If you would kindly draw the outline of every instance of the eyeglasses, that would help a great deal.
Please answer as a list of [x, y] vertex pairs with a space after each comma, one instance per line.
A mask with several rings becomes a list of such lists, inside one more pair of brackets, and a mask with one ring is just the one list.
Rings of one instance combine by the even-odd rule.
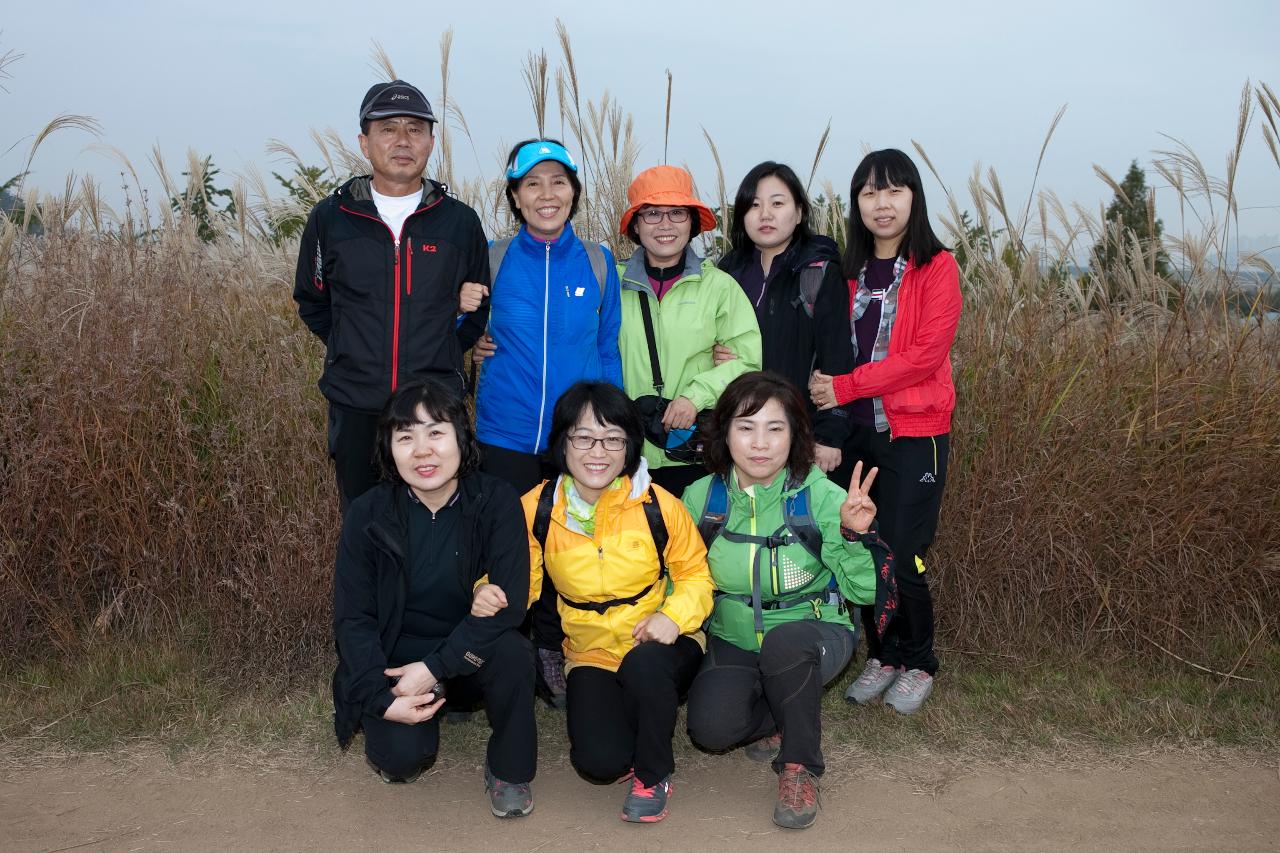
[[597, 438], [583, 434], [577, 434], [568, 436], [568, 441], [573, 448], [583, 451], [589, 451], [599, 442], [606, 450], [615, 452], [625, 450], [627, 446], [627, 441], [626, 437], [612, 436]]
[[658, 225], [665, 216], [672, 224], [680, 224], [686, 222], [689, 217], [689, 209], [682, 207], [676, 207], [665, 210], [650, 208], [640, 211], [638, 215], [647, 225]]

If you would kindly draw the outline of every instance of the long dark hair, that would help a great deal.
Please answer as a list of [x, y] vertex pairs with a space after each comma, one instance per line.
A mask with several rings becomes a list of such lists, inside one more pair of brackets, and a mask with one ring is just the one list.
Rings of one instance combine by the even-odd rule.
[[869, 259], [874, 256], [874, 236], [863, 224], [857, 197], [869, 182], [877, 191], [893, 186], [907, 187], [912, 193], [912, 202], [907, 227], [898, 250], [899, 256], [914, 262], [917, 267], [927, 265], [937, 253], [948, 250], [938, 238], [930, 225], [920, 173], [908, 155], [898, 149], [884, 149], [869, 153], [856, 168], [850, 184], [850, 203], [847, 246], [843, 258], [843, 272], [848, 279], [856, 279]]
[[403, 485], [403, 480], [398, 471], [391, 446], [392, 435], [398, 430], [407, 428], [419, 423], [418, 408], [422, 407], [436, 422], [447, 422], [453, 426], [460, 454], [459, 478], [479, 468], [480, 452], [462, 396], [454, 387], [434, 378], [423, 378], [408, 382], [395, 392], [384, 407], [378, 422], [376, 440], [376, 457], [383, 480]]
[[801, 212], [801, 218], [791, 238], [792, 245], [807, 242], [813, 237], [810, 225], [811, 206], [803, 185], [791, 166], [773, 161], [765, 161], [752, 168], [744, 177], [738, 188], [734, 202], [732, 222], [729, 234], [729, 253], [749, 252], [753, 246], [745, 227], [745, 218], [756, 196], [759, 182], [767, 177], [774, 176], [784, 183]]
[[[515, 219], [521, 224], [525, 224], [525, 219], [515, 203], [515, 193], [523, 178], [507, 179], [506, 186], [506, 196], [510, 211]], [[573, 199], [568, 220], [572, 220], [578, 208], [582, 192], [582, 184], [577, 174], [561, 163], [573, 190]], [[510, 169], [514, 164], [518, 152], [526, 145], [537, 142], [549, 142], [564, 147], [562, 143], [556, 139], [543, 137], [528, 139], [518, 143], [511, 149], [507, 161], [507, 168]]]
[[733, 464], [728, 441], [733, 418], [755, 415], [771, 398], [777, 400], [785, 412], [791, 431], [791, 442], [787, 465], [790, 479], [803, 482], [815, 462], [815, 439], [807, 405], [794, 385], [778, 374], [767, 371], [756, 371], [744, 374], [733, 380], [721, 394], [712, 412], [703, 451], [704, 466], [711, 472], [726, 478]]
[[644, 438], [643, 426], [640, 414], [633, 401], [612, 383], [583, 381], [574, 384], [561, 395], [554, 407], [549, 440], [549, 455], [558, 472], [568, 474], [565, 451], [569, 433], [589, 408], [602, 426], [613, 426], [623, 429], [627, 444], [623, 473], [628, 476], [634, 475], [639, 466]]

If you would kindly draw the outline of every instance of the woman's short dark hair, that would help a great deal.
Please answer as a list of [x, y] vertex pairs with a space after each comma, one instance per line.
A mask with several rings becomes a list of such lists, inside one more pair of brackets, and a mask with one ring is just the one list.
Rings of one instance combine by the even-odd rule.
[[798, 244], [810, 241], [813, 235], [809, 222], [811, 214], [811, 206], [803, 185], [794, 171], [789, 166], [772, 161], [765, 161], [752, 168], [744, 177], [738, 189], [734, 202], [732, 222], [729, 234], [729, 251], [750, 251], [754, 246], [745, 229], [745, 217], [757, 195], [757, 188], [760, 181], [769, 176], [777, 177], [788, 189], [801, 213], [801, 218], [792, 237], [792, 242]]
[[794, 385], [778, 374], [767, 371], [745, 373], [732, 381], [721, 394], [712, 412], [703, 451], [704, 466], [711, 472], [727, 478], [733, 462], [728, 443], [732, 421], [736, 418], [754, 415], [771, 399], [778, 400], [784, 411], [791, 429], [791, 443], [787, 466], [791, 480], [803, 482], [815, 462], [815, 441], [808, 406]]
[[640, 414], [634, 402], [620, 389], [610, 383], [583, 381], [573, 385], [563, 393], [554, 406], [549, 443], [549, 454], [553, 465], [563, 474], [568, 473], [565, 453], [569, 434], [589, 408], [600, 425], [617, 427], [623, 430], [627, 443], [623, 472], [627, 476], [634, 475], [639, 466], [644, 438], [643, 426]]
[[479, 449], [463, 399], [457, 389], [438, 379], [424, 378], [411, 381], [400, 387], [387, 402], [379, 418], [376, 440], [376, 457], [383, 480], [403, 485], [392, 451], [392, 435], [398, 430], [405, 429], [421, 422], [418, 411], [421, 406], [434, 421], [450, 423], [454, 429], [460, 453], [459, 478], [478, 469], [480, 458]]
[[[515, 219], [523, 225], [527, 221], [515, 203], [515, 192], [526, 174], [520, 178], [508, 178], [506, 184], [506, 196], [510, 211]], [[573, 198], [568, 219], [572, 219], [577, 211], [582, 192], [582, 184], [577, 174], [561, 163], [573, 190]], [[543, 137], [528, 139], [518, 143], [512, 148], [507, 159], [507, 170], [514, 166], [517, 154], [526, 145], [538, 142], [549, 142], [563, 147], [562, 143], [556, 139]], [[559, 160], [551, 160], [555, 162], [559, 164]]]
[[[688, 223], [690, 227], [689, 240], [690, 244], [701, 232], [701, 225], [699, 209], [689, 205], [686, 209], [689, 215]], [[638, 235], [639, 214], [642, 210], [659, 205], [646, 204], [640, 208], [628, 223], [626, 235], [633, 243], [639, 246], [640, 242]]]
[[869, 183], [878, 191], [893, 186], [904, 186], [912, 192], [912, 203], [907, 228], [898, 250], [900, 256], [914, 262], [917, 267], [928, 264], [936, 254], [947, 249], [934, 232], [930, 223], [920, 173], [908, 154], [896, 149], [883, 149], [866, 154], [851, 178], [847, 244], [843, 260], [843, 270], [847, 278], [856, 280], [867, 260], [874, 256], [874, 236], [863, 223], [858, 204], [858, 197], [863, 187]]

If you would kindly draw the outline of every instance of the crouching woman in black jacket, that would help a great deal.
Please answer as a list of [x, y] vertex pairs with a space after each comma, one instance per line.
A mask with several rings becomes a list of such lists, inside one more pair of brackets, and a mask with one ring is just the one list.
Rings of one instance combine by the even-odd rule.
[[[501, 818], [527, 814], [533, 809], [530, 785], [537, 764], [531, 644], [517, 630], [524, 616], [529, 580], [529, 553], [522, 509], [516, 492], [506, 482], [478, 472], [478, 448], [462, 401], [454, 390], [432, 379], [405, 384], [386, 404], [378, 424], [377, 453], [384, 481], [352, 503], [345, 517], [336, 561], [334, 595], [334, 631], [339, 660], [333, 681], [336, 735], [342, 748], [363, 728], [366, 756], [385, 782], [410, 782], [436, 761], [439, 739], [438, 714], [447, 696], [464, 704], [484, 699], [491, 728], [485, 775], [492, 813]], [[506, 605], [487, 618], [470, 615], [473, 585], [484, 575], [506, 593]]]

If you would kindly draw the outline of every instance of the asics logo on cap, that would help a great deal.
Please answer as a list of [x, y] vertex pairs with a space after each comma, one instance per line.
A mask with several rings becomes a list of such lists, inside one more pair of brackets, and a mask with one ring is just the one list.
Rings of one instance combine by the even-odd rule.
[[393, 101], [398, 100], [410, 100], [409, 96], [405, 94], [398, 94], [390, 96], [389, 100]]

